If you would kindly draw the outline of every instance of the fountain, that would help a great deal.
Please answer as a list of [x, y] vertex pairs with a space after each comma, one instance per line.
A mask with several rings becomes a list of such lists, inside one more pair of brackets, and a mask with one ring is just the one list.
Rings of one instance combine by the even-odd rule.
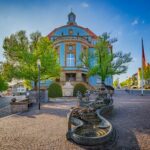
[[116, 136], [115, 131], [113, 127], [110, 122], [103, 117], [104, 114], [112, 111], [113, 107], [113, 102], [112, 95], [110, 95], [108, 91], [104, 86], [96, 91], [92, 92], [90, 92], [97, 96], [94, 100], [90, 99], [89, 91], [85, 94], [85, 98], [82, 97], [80, 92], [78, 92], [79, 104], [79, 106], [71, 108], [71, 109], [67, 117], [68, 117], [68, 131], [66, 135], [68, 140], [70, 140], [78, 144], [83, 145], [89, 146], [104, 145], [108, 144], [109, 142], [114, 140]]

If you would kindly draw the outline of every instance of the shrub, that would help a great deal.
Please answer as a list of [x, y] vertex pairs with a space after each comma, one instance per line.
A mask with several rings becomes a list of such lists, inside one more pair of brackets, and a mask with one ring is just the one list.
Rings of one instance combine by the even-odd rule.
[[88, 88], [84, 87], [86, 86], [80, 83], [79, 83], [75, 85], [73, 93], [73, 96], [77, 96], [77, 92], [80, 91], [82, 94], [83, 97], [87, 89]]
[[57, 83], [53, 83], [49, 86], [48, 91], [48, 96], [53, 98], [58, 97], [62, 97], [62, 90], [61, 86]]

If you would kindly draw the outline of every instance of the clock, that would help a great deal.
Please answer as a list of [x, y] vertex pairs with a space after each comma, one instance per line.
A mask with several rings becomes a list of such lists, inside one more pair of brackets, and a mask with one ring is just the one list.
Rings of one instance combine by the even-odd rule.
[[73, 34], [73, 30], [71, 29], [69, 29], [69, 34], [72, 35]]
[[70, 50], [73, 50], [73, 46], [71, 45], [70, 44], [68, 49]]

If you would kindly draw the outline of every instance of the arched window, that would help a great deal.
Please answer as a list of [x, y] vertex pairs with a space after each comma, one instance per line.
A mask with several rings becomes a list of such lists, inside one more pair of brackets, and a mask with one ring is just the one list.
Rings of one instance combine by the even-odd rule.
[[67, 66], [75, 66], [75, 58], [74, 54], [69, 53], [68, 55], [67, 53]]

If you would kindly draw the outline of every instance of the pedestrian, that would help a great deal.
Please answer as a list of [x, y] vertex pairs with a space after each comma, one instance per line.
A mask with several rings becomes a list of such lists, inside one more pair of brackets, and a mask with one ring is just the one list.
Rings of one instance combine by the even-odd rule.
[[29, 97], [30, 94], [28, 88], [26, 92], [26, 98], [30, 98]]

